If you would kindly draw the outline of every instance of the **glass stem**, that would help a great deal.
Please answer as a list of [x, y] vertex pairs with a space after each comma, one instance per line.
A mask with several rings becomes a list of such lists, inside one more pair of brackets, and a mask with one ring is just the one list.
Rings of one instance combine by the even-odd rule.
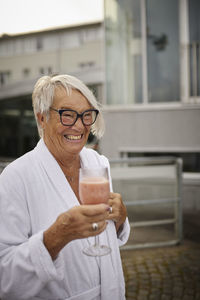
[[99, 244], [99, 235], [96, 235], [95, 237], [95, 241], [94, 245], [96, 248]]

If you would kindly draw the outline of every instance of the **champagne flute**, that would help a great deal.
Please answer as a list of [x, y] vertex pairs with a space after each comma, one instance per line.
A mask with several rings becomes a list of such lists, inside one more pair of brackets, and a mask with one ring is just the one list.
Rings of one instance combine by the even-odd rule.
[[[80, 200], [82, 204], [90, 205], [94, 204], [105, 203], [107, 204], [108, 202], [110, 191], [108, 175], [108, 170], [105, 166], [92, 169], [86, 168], [81, 168], [79, 174], [79, 190]], [[87, 248], [83, 249], [83, 253], [90, 256], [101, 256], [109, 254], [111, 252], [111, 248], [105, 245], [99, 245], [98, 236], [95, 236], [95, 244], [90, 246]], [[96, 223], [93, 223], [94, 229], [95, 230]]]

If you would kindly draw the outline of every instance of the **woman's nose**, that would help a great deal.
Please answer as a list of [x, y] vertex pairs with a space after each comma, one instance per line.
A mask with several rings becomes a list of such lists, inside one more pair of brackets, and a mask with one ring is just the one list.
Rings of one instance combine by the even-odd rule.
[[83, 122], [82, 121], [81, 117], [78, 117], [75, 123], [72, 127], [81, 128], [81, 130], [84, 126]]

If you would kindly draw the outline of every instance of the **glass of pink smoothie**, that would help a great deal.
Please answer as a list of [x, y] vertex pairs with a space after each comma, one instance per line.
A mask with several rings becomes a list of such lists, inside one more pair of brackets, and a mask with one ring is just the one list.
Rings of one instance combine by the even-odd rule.
[[[105, 167], [101, 167], [92, 169], [82, 168], [80, 169], [79, 178], [79, 190], [80, 200], [82, 204], [90, 205], [102, 203], [108, 203], [110, 191], [109, 181], [108, 176], [108, 169]], [[83, 253], [90, 256], [100, 256], [108, 254], [111, 252], [111, 248], [105, 245], [99, 245], [99, 237], [95, 235], [95, 244], [91, 245], [87, 248], [83, 249]]]

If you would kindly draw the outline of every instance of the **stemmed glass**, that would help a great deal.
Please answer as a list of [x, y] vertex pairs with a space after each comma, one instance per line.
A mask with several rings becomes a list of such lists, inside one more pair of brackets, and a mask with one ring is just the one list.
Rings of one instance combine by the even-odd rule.
[[[79, 192], [80, 200], [82, 204], [91, 204], [108, 203], [109, 195], [110, 192], [108, 174], [108, 169], [105, 167], [100, 167], [92, 169], [86, 168], [81, 168], [79, 174]], [[101, 256], [109, 254], [111, 252], [111, 248], [105, 245], [99, 245], [99, 241], [98, 236], [95, 236], [95, 244], [90, 246], [87, 248], [83, 249], [83, 253], [90, 256]], [[93, 225], [97, 225], [95, 222]]]

